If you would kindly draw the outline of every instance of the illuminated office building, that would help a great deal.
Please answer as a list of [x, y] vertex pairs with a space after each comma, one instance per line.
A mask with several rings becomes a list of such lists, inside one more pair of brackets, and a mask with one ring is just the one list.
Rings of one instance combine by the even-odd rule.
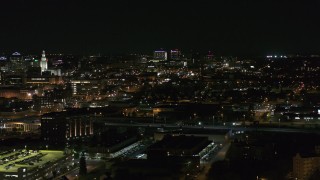
[[162, 50], [158, 51], [154, 51], [154, 59], [156, 60], [163, 61], [167, 60], [167, 52]]
[[173, 50], [171, 50], [170, 57], [171, 60], [179, 60], [181, 56], [181, 51], [180, 51], [177, 49]]

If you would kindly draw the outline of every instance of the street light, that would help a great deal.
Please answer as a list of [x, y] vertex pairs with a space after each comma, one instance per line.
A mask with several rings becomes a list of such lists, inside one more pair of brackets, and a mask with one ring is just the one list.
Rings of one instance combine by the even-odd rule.
[[212, 125], [214, 126], [214, 114], [213, 116], [212, 122], [213, 124]]

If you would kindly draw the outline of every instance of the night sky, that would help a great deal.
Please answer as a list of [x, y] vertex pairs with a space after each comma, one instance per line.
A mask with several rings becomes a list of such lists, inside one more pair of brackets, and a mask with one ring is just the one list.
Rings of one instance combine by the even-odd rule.
[[0, 52], [8, 52], [18, 51], [32, 53], [39, 53], [43, 49], [52, 52], [74, 53], [79, 54], [125, 52], [150, 52], [156, 49], [162, 48], [166, 49], [177, 48], [187, 51], [191, 49], [199, 51], [211, 50], [218, 54], [229, 55], [249, 54], [254, 55], [265, 55], [271, 53], [320, 53], [320, 1], [306, 0], [297, 1], [293, 0], [284, 1], [260, 0], [216, 0], [185, 0], [139, 1], [107, 0], [101, 1], [89, 0], [78, 2], [81, 0], [44, 0], [40, 1], [26, 0], [6, 0], [0, 2]]

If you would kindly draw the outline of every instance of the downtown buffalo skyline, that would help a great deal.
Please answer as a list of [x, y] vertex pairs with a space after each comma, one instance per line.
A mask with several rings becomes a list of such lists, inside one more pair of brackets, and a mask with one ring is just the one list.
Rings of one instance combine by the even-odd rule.
[[[51, 56], [63, 57], [62, 56], [77, 58], [84, 57], [103, 57], [109, 59], [109, 58], [124, 59], [132, 60], [132, 58], [137, 57], [145, 57], [149, 59], [153, 58], [155, 52], [160, 51], [166, 52], [168, 56], [171, 55], [171, 51], [179, 51], [182, 59], [193, 59], [204, 60], [207, 56], [211, 56], [217, 58], [222, 58], [231, 57], [244, 59], [248, 58], [257, 60], [274, 59], [297, 58], [320, 58], [320, 53], [302, 53], [298, 52], [288, 53], [283, 53], [278, 51], [274, 51], [269, 53], [264, 54], [254, 53], [223, 53], [216, 51], [213, 49], [190, 49], [168, 48], [157, 48], [149, 51], [145, 50], [129, 51], [125, 49], [118, 51], [107, 51], [83, 52], [57, 51], [49, 49], [42, 48], [37, 50], [31, 51], [27, 51], [24, 49], [15, 49], [3, 51], [0, 51], [0, 56], [1, 60], [6, 60], [12, 56], [18, 54], [22, 56], [33, 57], [40, 57], [39, 54], [44, 50]], [[169, 56], [167, 60], [171, 60]]]
[[165, 179], [224, 179], [258, 179], [296, 179], [307, 180], [320, 179], [320, 22], [320, 0], [301, 1], [295, 0], [240, 1], [232, 0], [187, 0], [137, 1], [121, 0], [112, 1], [88, 0], [33, 0], [15, 0], [0, 2], [0, 179], [30, 180], [35, 179], [100, 179], [109, 180], [138, 179], [142, 180]]

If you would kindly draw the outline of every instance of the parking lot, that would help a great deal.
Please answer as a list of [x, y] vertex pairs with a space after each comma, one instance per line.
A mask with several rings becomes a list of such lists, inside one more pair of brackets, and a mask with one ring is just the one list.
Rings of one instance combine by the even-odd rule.
[[0, 171], [13, 172], [17, 171], [17, 169], [21, 167], [25, 167], [29, 169], [32, 169], [36, 167], [41, 168], [47, 165], [47, 163], [53, 162], [63, 157], [64, 156], [63, 151], [58, 151], [36, 150], [28, 150], [22, 149], [24, 150], [16, 150], [4, 151], [0, 152]]

